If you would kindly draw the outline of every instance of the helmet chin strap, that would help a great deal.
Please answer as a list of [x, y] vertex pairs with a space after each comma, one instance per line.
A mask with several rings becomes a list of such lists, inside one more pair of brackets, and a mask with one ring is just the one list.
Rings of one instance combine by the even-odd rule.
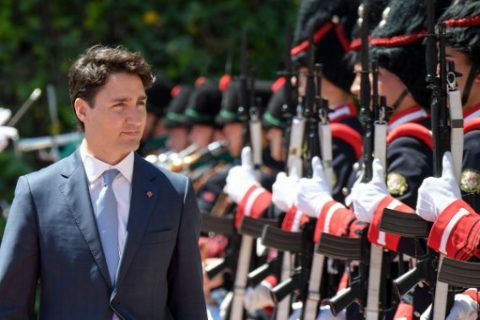
[[473, 82], [478, 71], [478, 67], [476, 63], [472, 63], [472, 65], [469, 72], [465, 86], [462, 96], [462, 105], [465, 105], [468, 100]]
[[406, 97], [407, 96], [409, 92], [407, 88], [404, 88], [404, 90], [402, 92], [391, 106], [392, 110], [396, 110], [400, 105]]

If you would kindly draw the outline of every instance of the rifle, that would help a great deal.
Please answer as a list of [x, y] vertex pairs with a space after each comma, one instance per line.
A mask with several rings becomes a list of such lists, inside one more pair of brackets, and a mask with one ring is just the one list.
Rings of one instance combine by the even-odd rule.
[[[262, 240], [265, 245], [276, 248], [283, 251], [282, 270], [281, 283], [272, 290], [274, 301], [280, 302], [277, 309], [277, 318], [282, 319], [287, 317], [290, 309], [290, 299], [284, 298], [299, 288], [305, 299], [306, 285], [308, 278], [311, 262], [313, 227], [312, 223], [305, 224], [301, 232], [284, 231], [276, 228], [265, 228]], [[293, 118], [289, 149], [288, 166], [287, 170], [291, 173], [295, 171], [299, 175], [299, 170], [293, 168], [294, 164], [298, 164], [301, 156], [301, 146], [305, 138], [308, 150], [306, 165], [314, 156], [319, 155], [319, 141], [315, 94], [316, 94], [315, 73], [313, 66], [314, 55], [313, 54], [314, 47], [313, 34], [311, 33], [309, 39], [309, 68], [307, 78], [307, 85], [304, 100], [299, 97], [300, 101], [305, 101], [304, 113], [305, 117], [301, 116], [301, 104], [297, 109], [297, 116]], [[296, 261], [298, 266], [293, 271], [291, 266], [292, 254], [296, 254]], [[308, 129], [307, 137], [304, 137], [305, 129], [305, 123], [307, 123]], [[293, 244], [302, 244], [300, 247]]]
[[[321, 157], [325, 173], [329, 184], [333, 187], [332, 148], [332, 136], [330, 127], [328, 121], [328, 111], [329, 113], [328, 100], [322, 99], [321, 88], [321, 84], [322, 66], [317, 63], [315, 72], [316, 78], [316, 93], [315, 102], [318, 108], [318, 116], [320, 120], [320, 124], [318, 126], [318, 135], [320, 143], [321, 153]], [[315, 248], [313, 254], [308, 288], [308, 292], [303, 313], [303, 320], [311, 320], [315, 319], [318, 311], [318, 304], [320, 301], [321, 296], [320, 292], [322, 284], [322, 277], [326, 260], [324, 255], [318, 252], [318, 244], [315, 244]]]
[[[247, 281], [248, 271], [250, 267], [251, 258], [254, 241], [253, 237], [249, 235], [243, 235], [241, 238], [241, 242], [234, 282], [233, 297], [232, 303], [231, 305], [230, 320], [239, 320], [243, 319], [244, 310], [243, 305], [243, 300]], [[248, 70], [247, 65], [248, 61], [247, 50], [247, 37], [245, 29], [242, 35], [241, 70], [241, 73], [239, 79], [239, 105], [238, 112], [240, 121], [243, 123], [243, 131], [242, 135], [243, 145], [246, 145], [249, 137], [249, 124], [248, 85]]]
[[[374, 264], [377, 268], [382, 265], [383, 249], [375, 248], [371, 254], [366, 229], [360, 239], [350, 239], [322, 233], [318, 250], [326, 256], [343, 260], [360, 260], [357, 276], [353, 276], [349, 287], [339, 292], [332, 298], [328, 302], [331, 308], [332, 313], [336, 314], [356, 301], [362, 306], [365, 306], [367, 292], [369, 260], [367, 258], [370, 254], [377, 259], [378, 264]], [[367, 182], [371, 180], [372, 176], [373, 149], [374, 147], [374, 118], [370, 106], [370, 102], [369, 57], [369, 41], [368, 37], [369, 31], [368, 21], [369, 15], [369, 6], [367, 1], [363, 7], [361, 31], [361, 49], [360, 53], [361, 63], [360, 103], [361, 107], [360, 114], [360, 119], [365, 130], [363, 143], [363, 153], [362, 157], [363, 175], [362, 182]], [[378, 307], [378, 302], [375, 306], [369, 305], [369, 316], [371, 320], [371, 311], [374, 315]], [[369, 294], [370, 304], [374, 303], [374, 298]], [[372, 294], [376, 294], [379, 289], [372, 289]], [[373, 99], [378, 101], [378, 96]]]
[[[447, 66], [445, 56], [445, 44], [444, 33], [441, 27], [438, 37], [434, 32], [435, 14], [435, 0], [426, 0], [427, 18], [426, 61], [427, 72], [426, 81], [431, 92], [431, 113], [433, 144], [433, 173], [434, 177], [440, 177], [442, 170], [441, 166], [443, 153], [449, 149], [450, 130], [447, 107], [447, 81]], [[448, 311], [453, 304], [454, 292], [448, 288], [448, 283], [441, 281], [439, 275], [439, 271], [442, 267], [444, 257], [427, 248], [426, 254], [418, 257], [417, 266], [393, 281], [399, 295], [404, 294], [420, 281], [426, 281], [430, 286], [433, 298], [431, 319], [445, 319]], [[399, 234], [406, 237], [428, 238], [431, 225], [416, 215], [407, 215], [386, 209], [380, 227], [386, 231]], [[461, 126], [463, 129], [463, 122], [459, 123], [458, 110], [451, 114], [457, 119], [451, 123], [454, 128]], [[455, 74], [454, 70], [449, 70], [448, 75], [453, 86]], [[451, 100], [450, 104], [454, 109], [458, 109], [457, 103]], [[403, 219], [400, 226], [395, 227], [391, 223], [396, 223]], [[437, 63], [440, 67], [439, 76], [436, 75]], [[437, 40], [439, 40], [439, 54], [437, 59]], [[454, 162], [457, 166], [462, 164], [458, 159]], [[458, 131], [452, 135], [458, 137]], [[457, 167], [456, 172], [460, 173], [460, 168]], [[453, 99], [456, 94], [452, 93], [451, 98]], [[448, 68], [454, 68], [451, 63]], [[460, 154], [454, 157], [461, 157]]]
[[[383, 246], [371, 243], [370, 252], [367, 302], [365, 311], [367, 320], [377, 320], [382, 318], [388, 303], [387, 298], [387, 270], [390, 266], [390, 254], [384, 250]], [[380, 104], [379, 106], [378, 85], [378, 65], [376, 61], [372, 61], [373, 94], [372, 101], [373, 112], [375, 116], [374, 127], [374, 148], [375, 158], [379, 159], [383, 167], [386, 168], [386, 151], [387, 121], [388, 113], [386, 104], [386, 100], [384, 96], [380, 97]], [[385, 245], [385, 232], [380, 231], [378, 242]]]

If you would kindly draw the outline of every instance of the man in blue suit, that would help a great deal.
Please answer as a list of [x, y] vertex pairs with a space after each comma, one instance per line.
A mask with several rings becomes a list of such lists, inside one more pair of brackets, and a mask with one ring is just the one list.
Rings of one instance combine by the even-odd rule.
[[153, 166], [134, 153], [139, 145], [146, 119], [146, 90], [154, 82], [150, 67], [138, 53], [133, 53], [121, 48], [94, 46], [86, 51], [72, 66], [69, 73], [69, 91], [74, 111], [86, 136], [80, 147], [73, 155], [37, 172], [24, 176], [19, 179], [0, 249], [0, 319], [33, 319], [36, 287], [41, 286], [39, 319], [207, 319], [202, 287], [202, 273], [198, 249], [199, 215], [191, 183], [184, 177]]

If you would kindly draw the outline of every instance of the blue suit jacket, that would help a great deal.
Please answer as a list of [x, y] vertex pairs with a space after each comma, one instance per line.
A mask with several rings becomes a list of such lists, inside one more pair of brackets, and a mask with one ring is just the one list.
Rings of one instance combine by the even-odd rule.
[[122, 319], [207, 319], [202, 287], [202, 273], [197, 241], [199, 232], [199, 214], [193, 190], [187, 178], [155, 167], [135, 154], [129, 219], [127, 229], [128, 235], [118, 273], [116, 288], [112, 288], [93, 212], [84, 168], [77, 150], [75, 154], [44, 169], [19, 179], [0, 249], [0, 319], [28, 319], [33, 317], [35, 290], [38, 281], [41, 287], [40, 302], [40, 319], [112, 319], [113, 311]]

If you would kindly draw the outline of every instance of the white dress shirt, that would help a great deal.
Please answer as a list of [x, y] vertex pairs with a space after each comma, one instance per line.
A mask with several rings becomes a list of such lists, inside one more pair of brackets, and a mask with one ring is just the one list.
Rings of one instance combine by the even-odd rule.
[[134, 157], [134, 153], [130, 152], [122, 161], [115, 165], [111, 165], [96, 158], [88, 152], [84, 140], [80, 147], [80, 154], [84, 167], [88, 181], [90, 196], [96, 220], [97, 218], [98, 198], [103, 187], [102, 178], [102, 174], [107, 170], [115, 168], [119, 171], [112, 184], [113, 191], [117, 202], [118, 218], [118, 239], [119, 257], [121, 259], [127, 237], [127, 226], [130, 206], [131, 192], [131, 184], [133, 172]]

